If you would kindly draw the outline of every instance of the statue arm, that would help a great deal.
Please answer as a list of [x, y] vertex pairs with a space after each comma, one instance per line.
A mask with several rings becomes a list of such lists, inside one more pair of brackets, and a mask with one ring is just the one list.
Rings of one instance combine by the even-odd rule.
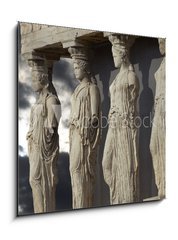
[[92, 85], [90, 89], [91, 103], [91, 114], [92, 118], [95, 117], [95, 118], [99, 116], [99, 112], [100, 100], [100, 93], [98, 87], [96, 85]]
[[48, 97], [46, 101], [46, 107], [47, 113], [46, 117], [44, 121], [44, 133], [43, 131], [45, 141], [44, 146], [48, 146], [52, 144], [53, 142], [53, 138], [55, 138], [56, 133], [57, 135], [59, 121], [60, 117], [60, 105], [56, 98], [51, 96], [52, 97]]
[[136, 104], [137, 98], [139, 94], [139, 83], [138, 79], [136, 75], [133, 71], [130, 71], [128, 75], [129, 86], [130, 94], [131, 110], [132, 113], [135, 113], [136, 109]]
[[59, 120], [58, 115], [59, 115], [58, 111], [60, 110], [60, 105], [56, 98], [51, 96], [52, 97], [47, 98], [46, 102], [46, 106], [47, 114], [44, 123], [44, 128], [42, 132], [42, 142], [40, 146], [41, 147], [41, 151], [43, 158], [43, 160], [48, 161], [52, 161], [53, 159], [52, 155], [53, 156], [56, 150], [56, 154], [57, 154], [58, 148], [58, 124]]
[[32, 122], [32, 113], [33, 115], [32, 110], [31, 108], [30, 119], [30, 121], [29, 130], [26, 135], [26, 140], [30, 140], [28, 139], [32, 138], [33, 129]]
[[99, 135], [100, 129], [100, 93], [98, 87], [96, 85], [92, 85], [90, 89], [91, 107], [91, 119], [90, 136], [90, 142], [94, 143], [93, 144], [93, 147], [94, 149], [99, 139], [100, 133]]
[[46, 104], [47, 110], [47, 121], [45, 126], [48, 128], [57, 128], [59, 123], [59, 121], [61, 117], [61, 106], [60, 104], [55, 97], [49, 97], [47, 100]]

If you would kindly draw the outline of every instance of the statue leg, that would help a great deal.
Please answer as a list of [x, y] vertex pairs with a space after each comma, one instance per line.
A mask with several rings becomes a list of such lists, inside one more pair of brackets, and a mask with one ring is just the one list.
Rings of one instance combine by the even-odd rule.
[[112, 171], [113, 154], [113, 149], [114, 145], [113, 144], [113, 138], [114, 138], [113, 134], [112, 129], [108, 129], [108, 131], [105, 144], [103, 158], [102, 162], [103, 172], [104, 178], [109, 187], [111, 187]]
[[72, 193], [73, 205], [73, 209], [79, 208], [83, 208], [83, 203], [85, 202], [84, 197], [84, 173], [84, 167], [82, 163], [83, 155], [83, 153], [81, 143], [81, 138], [77, 130], [78, 129], [74, 129], [72, 134], [72, 138], [70, 139], [71, 143], [70, 150], [70, 171], [72, 186]]
[[33, 156], [31, 156], [30, 163], [30, 177], [29, 179], [30, 185], [32, 189], [33, 198], [34, 212], [36, 213], [40, 213], [44, 212], [44, 205], [43, 194], [41, 180], [41, 168], [38, 154], [33, 154]]
[[56, 159], [52, 160], [55, 162], [45, 163], [45, 171], [43, 171], [43, 181], [45, 181], [45, 191], [43, 192], [45, 200], [44, 207], [44, 211], [49, 212], [55, 211], [56, 207], [56, 202], [55, 198], [56, 190], [57, 177], [56, 168], [56, 162], [58, 158], [58, 156], [57, 155]]

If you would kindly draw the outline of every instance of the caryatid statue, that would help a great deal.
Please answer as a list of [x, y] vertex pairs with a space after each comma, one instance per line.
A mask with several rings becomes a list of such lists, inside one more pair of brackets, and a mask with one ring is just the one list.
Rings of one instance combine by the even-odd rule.
[[158, 38], [160, 52], [163, 56], [163, 59], [160, 66], [155, 74], [156, 86], [155, 100], [154, 107], [154, 115], [152, 129], [151, 140], [150, 145], [150, 149], [152, 156], [153, 164], [155, 175], [155, 179], [158, 191], [158, 197], [161, 199], [165, 197], [165, 39], [160, 38], [159, 40]]
[[93, 206], [94, 186], [96, 175], [95, 171], [97, 158], [97, 152], [98, 146], [100, 139], [100, 134], [101, 130], [100, 126], [101, 116], [101, 105], [100, 94], [99, 89], [96, 83], [96, 79], [93, 78], [91, 74], [89, 65], [88, 52], [85, 48], [81, 47], [70, 47], [69, 52], [73, 60], [74, 68], [74, 72], [77, 79], [80, 83], [76, 88], [71, 98], [71, 104], [70, 133], [70, 171], [72, 186], [72, 199], [73, 209], [82, 208], [88, 208]]
[[57, 180], [57, 166], [56, 166], [59, 155], [59, 144], [58, 127], [60, 115], [60, 102], [57, 95], [56, 91], [52, 83], [48, 78], [48, 71], [43, 60], [36, 60], [30, 61], [30, 65], [32, 68], [32, 87], [34, 91], [38, 94], [38, 98], [36, 102], [31, 109], [30, 121], [30, 125], [29, 130], [27, 134], [30, 172], [29, 182], [32, 189], [34, 212], [39, 213], [55, 211], [55, 196]]
[[134, 41], [133, 37], [125, 35], [110, 35], [109, 39], [112, 44], [112, 51], [115, 67], [119, 68], [119, 72], [110, 87], [110, 109], [108, 118], [109, 120], [109, 126], [107, 136], [106, 138], [102, 164], [103, 166], [103, 170], [104, 178], [110, 189], [110, 204], [117, 204], [128, 203], [138, 201], [139, 188], [138, 185], [138, 153], [137, 149], [138, 143], [137, 136], [138, 130], [136, 122], [137, 112], [137, 99], [139, 92], [139, 83], [133, 67], [129, 60], [129, 50]]

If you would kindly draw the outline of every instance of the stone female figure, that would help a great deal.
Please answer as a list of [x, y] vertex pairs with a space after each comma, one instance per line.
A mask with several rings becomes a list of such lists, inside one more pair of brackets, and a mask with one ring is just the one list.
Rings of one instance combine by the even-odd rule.
[[32, 190], [33, 197], [34, 213], [50, 212], [55, 210], [55, 194], [57, 179], [57, 173], [56, 164], [58, 159], [59, 153], [58, 121], [59, 120], [57, 112], [60, 106], [60, 103], [53, 85], [48, 80], [48, 75], [45, 71], [45, 67], [34, 66], [32, 69], [32, 87], [35, 92], [39, 93], [39, 98], [31, 109], [30, 124], [30, 128], [27, 134], [29, 157], [30, 171], [30, 175], [29, 179]]
[[86, 54], [82, 52], [81, 53], [82, 49], [70, 48], [69, 51], [74, 61], [74, 70], [76, 78], [80, 81], [79, 85], [76, 88], [71, 98], [71, 107], [72, 105], [70, 124], [70, 172], [72, 185], [73, 207], [74, 209], [81, 208], [85, 208], [92, 207], [93, 205], [95, 175], [95, 171], [97, 156], [97, 150], [100, 137], [100, 95], [99, 90], [96, 84], [92, 80], [91, 75], [89, 69], [88, 60]]
[[164, 57], [159, 68], [155, 74], [156, 86], [155, 100], [154, 107], [154, 116], [152, 130], [150, 145], [150, 149], [152, 156], [155, 175], [156, 184], [158, 189], [158, 196], [160, 199], [165, 197], [165, 39], [158, 39], [160, 52]]
[[103, 171], [105, 180], [110, 189], [110, 204], [119, 204], [133, 202], [138, 200], [138, 165], [137, 142], [137, 137], [136, 118], [137, 114], [136, 107], [139, 88], [139, 83], [133, 68], [129, 60], [129, 48], [132, 42], [129, 38], [130, 37], [123, 35], [112, 36], [108, 37], [112, 44], [112, 50], [115, 67], [120, 69], [118, 74], [110, 87], [110, 93], [111, 101], [109, 115], [109, 126], [104, 149], [103, 160]]

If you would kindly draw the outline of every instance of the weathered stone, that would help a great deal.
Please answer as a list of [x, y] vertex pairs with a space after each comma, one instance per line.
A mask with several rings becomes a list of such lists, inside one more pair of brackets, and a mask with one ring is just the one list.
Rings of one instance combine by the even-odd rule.
[[138, 201], [139, 188], [138, 187], [138, 158], [137, 149], [138, 145], [137, 138], [138, 129], [135, 125], [135, 120], [137, 116], [136, 104], [139, 91], [139, 83], [132, 65], [129, 60], [129, 49], [134, 40], [126, 35], [112, 35], [108, 37], [112, 44], [112, 50], [115, 67], [121, 69], [110, 87], [111, 102], [109, 116], [109, 127], [106, 139], [103, 158], [103, 171], [105, 180], [110, 189], [110, 204], [117, 204], [128, 203]]
[[57, 42], [65, 43], [69, 41], [73, 41], [77, 38], [83, 35], [88, 34], [95, 31], [83, 30], [66, 28], [66, 31], [64, 31], [60, 32], [57, 28], [58, 27], [50, 27], [48, 28], [42, 28], [41, 30], [33, 32], [27, 36], [24, 36], [23, 39], [22, 54], [26, 52], [31, 52], [32, 50], [45, 47], [47, 45], [51, 45], [56, 43]]
[[41, 24], [34, 24], [32, 25], [33, 27], [32, 31], [35, 32], [33, 31], [37, 31], [41, 29]]
[[29, 179], [31, 188], [32, 188], [33, 198], [34, 212], [38, 213], [55, 211], [55, 195], [57, 180], [57, 172], [56, 165], [59, 155], [59, 144], [58, 129], [60, 109], [60, 103], [55, 89], [52, 83], [48, 78], [48, 72], [47, 68], [41, 58], [33, 60], [30, 60], [30, 65], [32, 68], [32, 89], [40, 95], [35, 105], [31, 107], [30, 126], [27, 136], [30, 170], [30, 175]]
[[[156, 88], [154, 110], [155, 111], [154, 116], [152, 130], [150, 145], [151, 154], [152, 154], [154, 173], [155, 171], [155, 179], [158, 191], [158, 197], [161, 199], [165, 197], [165, 57], [166, 56], [164, 56], [160, 66], [156, 73], [155, 72]], [[165, 55], [165, 39], [159, 39], [159, 44], [160, 54]]]
[[94, 189], [94, 185], [96, 177], [95, 169], [96, 165], [97, 157], [97, 150], [100, 138], [100, 134], [101, 128], [100, 124], [101, 114], [101, 103], [99, 90], [94, 79], [92, 80], [90, 71], [88, 63], [88, 57], [86, 49], [82, 48], [75, 47], [68, 49], [74, 61], [74, 70], [76, 77], [80, 82], [80, 83], [73, 93], [71, 100], [72, 110], [71, 109], [70, 130], [70, 172], [71, 176], [72, 188], [73, 208], [88, 208], [93, 206]]
[[29, 23], [20, 23], [20, 29], [21, 35], [24, 35], [29, 33], [32, 32], [33, 24]]
[[44, 28], [50, 27], [50, 26], [43, 24], [41, 24], [41, 29]]
[[[115, 66], [120, 71], [110, 86], [111, 105], [109, 115], [109, 127], [107, 135], [103, 157], [103, 168], [104, 178], [110, 189], [110, 204], [118, 204], [139, 201], [139, 194], [138, 173], [139, 170], [137, 149], [138, 145], [137, 138], [138, 128], [134, 125], [137, 114], [136, 106], [139, 89], [138, 80], [133, 67], [130, 63], [129, 58], [129, 50], [134, 41], [135, 37], [127, 35], [71, 28], [44, 25], [27, 23], [20, 23], [21, 39], [21, 52], [24, 58], [28, 60], [29, 64], [32, 69], [33, 77], [32, 81], [35, 88], [35, 83], [40, 89], [33, 89], [39, 92], [40, 97], [31, 111], [30, 129], [27, 135], [29, 148], [30, 170], [30, 184], [32, 188], [34, 205], [34, 212], [47, 212], [55, 210], [55, 202], [56, 170], [55, 165], [58, 154], [58, 139], [57, 132], [58, 122], [52, 128], [47, 125], [43, 129], [43, 123], [48, 118], [55, 122], [54, 115], [58, 114], [47, 96], [50, 95], [55, 102], [55, 106], [59, 106], [57, 94], [52, 83], [52, 77], [53, 63], [61, 57], [72, 57], [74, 64], [74, 70], [76, 77], [80, 82], [73, 94], [71, 100], [72, 108], [70, 122], [70, 171], [72, 186], [72, 194], [73, 208], [86, 208], [94, 206], [93, 200], [94, 190], [94, 183], [97, 176], [101, 192], [99, 192], [100, 204], [102, 204], [102, 191], [105, 191], [102, 185], [103, 177], [101, 169], [101, 158], [96, 167], [97, 156], [97, 152], [99, 144], [101, 128], [100, 124], [101, 112], [101, 103], [100, 94], [94, 78], [92, 78], [89, 65], [89, 57], [88, 50], [90, 46], [97, 50], [96, 52], [106, 46], [109, 47], [108, 37], [112, 44], [112, 50]], [[164, 88], [165, 80], [164, 69], [165, 67], [163, 59], [162, 65], [155, 75], [156, 83], [155, 112], [154, 123], [158, 123], [159, 127], [153, 127], [150, 147], [153, 159], [156, 183], [158, 190], [158, 197], [144, 198], [144, 201], [154, 200], [162, 198], [165, 194], [164, 164], [165, 159], [164, 124], [164, 107], [160, 104], [165, 102], [164, 96], [165, 92]], [[99, 79], [105, 81], [102, 75], [111, 73], [110, 69], [104, 71], [97, 66], [95, 73]], [[44, 81], [46, 83], [41, 85], [40, 80]], [[160, 47], [161, 54], [164, 47]], [[46, 143], [45, 138], [51, 141]], [[40, 173], [38, 181], [36, 177]], [[43, 110], [47, 109], [48, 114]], [[34, 124], [39, 123], [38, 127]], [[54, 139], [51, 138], [53, 133]], [[45, 181], [48, 177], [49, 181]]]

